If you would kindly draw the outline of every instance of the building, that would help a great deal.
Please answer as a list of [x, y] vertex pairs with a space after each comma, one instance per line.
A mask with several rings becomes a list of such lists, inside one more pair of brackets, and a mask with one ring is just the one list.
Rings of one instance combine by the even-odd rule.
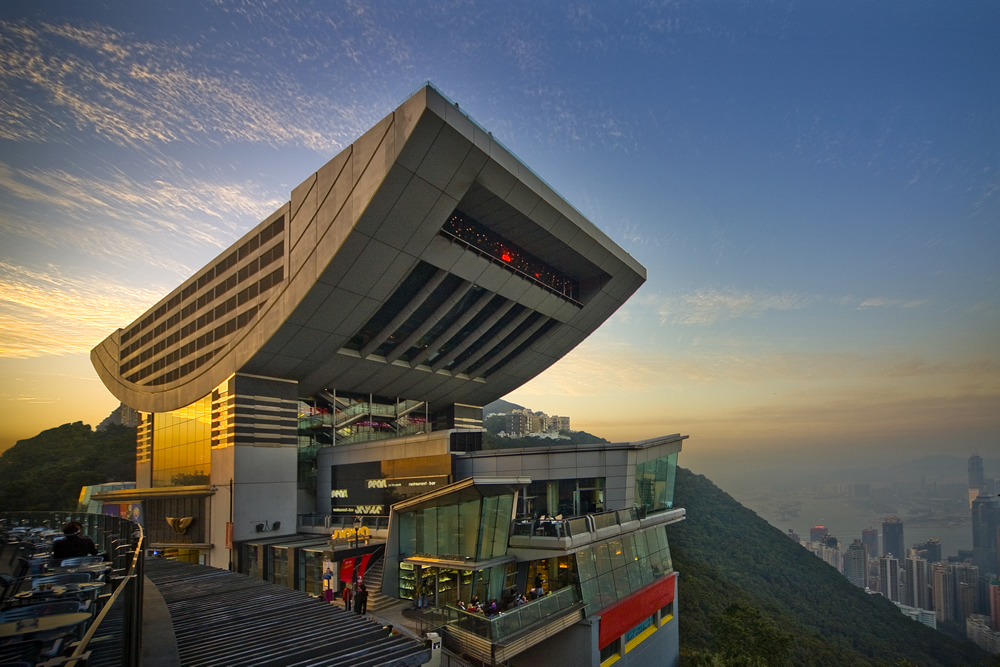
[[867, 588], [868, 551], [868, 547], [859, 539], [854, 539], [851, 545], [849, 545], [845, 555], [844, 573], [848, 580], [855, 585], [863, 588]]
[[979, 582], [979, 569], [975, 566], [967, 563], [957, 563], [949, 565], [951, 572], [953, 585], [954, 619], [961, 623], [972, 614], [980, 613]]
[[989, 603], [992, 629], [1000, 631], [1000, 579], [995, 579], [989, 584]]
[[787, 536], [797, 544], [801, 542], [799, 535], [792, 530], [794, 529], [788, 528]]
[[821, 542], [823, 538], [827, 533], [825, 527], [821, 525], [814, 525], [810, 530], [810, 542]]
[[954, 621], [955, 617], [954, 577], [950, 566], [939, 563], [932, 566], [932, 585], [935, 613], [937, 622]]
[[937, 629], [936, 617], [934, 612], [923, 609], [896, 603], [897, 606], [902, 613], [912, 619], [934, 629]]
[[994, 655], [1000, 654], [1000, 632], [993, 630], [990, 626], [990, 617], [979, 614], [972, 614], [966, 620], [966, 635], [972, 641], [987, 652]]
[[879, 547], [878, 530], [870, 526], [862, 530], [862, 535], [861, 542], [867, 546], [869, 557], [874, 558], [878, 556], [879, 552]]
[[[514, 665], [560, 658], [595, 666], [615, 658], [622, 665], [677, 664], [676, 578], [669, 556], [666, 526], [684, 518], [684, 509], [673, 507], [673, 476], [684, 436], [672, 435], [636, 443], [569, 445], [564, 442], [522, 450], [482, 451], [482, 407], [527, 382], [579, 344], [628, 299], [645, 280], [645, 270], [469, 117], [428, 84], [291, 192], [289, 201], [134, 321], [111, 335], [92, 351], [91, 360], [108, 389], [139, 416], [135, 489], [98, 493], [101, 502], [139, 504], [152, 549], [313, 591], [326, 567], [369, 562], [374, 546], [359, 546], [359, 539], [385, 541], [384, 594], [430, 604], [455, 617], [444, 626], [445, 642], [478, 660], [502, 655]], [[537, 581], [548, 595], [517, 617], [521, 627], [539, 629], [513, 646], [503, 643], [510, 628], [478, 627], [471, 632], [451, 603], [470, 593], [492, 598]], [[517, 432], [534, 432], [533, 416], [524, 413]]]
[[900, 585], [899, 562], [894, 558], [884, 556], [879, 559], [879, 581], [880, 587], [879, 592], [885, 597], [893, 602], [900, 602]]
[[1000, 554], [998, 554], [998, 542], [1000, 535], [1000, 497], [979, 494], [972, 502], [973, 562], [983, 573], [1000, 574]]
[[971, 508], [973, 502], [980, 494], [983, 490], [984, 484], [984, 470], [983, 459], [977, 454], [973, 454], [968, 461], [968, 496]]
[[921, 556], [929, 563], [936, 563], [942, 561], [941, 541], [937, 538], [929, 538], [925, 543], [921, 544], [915, 545]]
[[892, 556], [898, 559], [904, 559], [906, 554], [904, 537], [903, 536], [903, 523], [898, 517], [891, 515], [882, 523], [882, 528], [883, 556]]
[[927, 561], [917, 556], [909, 556], [904, 563], [904, 570], [905, 574], [903, 604], [920, 609], [928, 609], [931, 605], [928, 600]]

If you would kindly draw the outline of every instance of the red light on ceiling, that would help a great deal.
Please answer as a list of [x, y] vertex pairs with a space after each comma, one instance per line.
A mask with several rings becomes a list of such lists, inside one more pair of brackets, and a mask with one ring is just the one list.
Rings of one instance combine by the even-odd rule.
[[506, 262], [511, 262], [512, 258], [510, 254], [506, 251], [504, 251], [501, 255], [501, 259]]

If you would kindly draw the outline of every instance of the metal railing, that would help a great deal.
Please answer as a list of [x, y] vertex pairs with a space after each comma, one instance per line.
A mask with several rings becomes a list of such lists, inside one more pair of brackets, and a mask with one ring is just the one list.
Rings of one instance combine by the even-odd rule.
[[597, 530], [623, 524], [640, 519], [645, 513], [639, 508], [631, 508], [623, 510], [615, 510], [566, 519], [546, 518], [535, 519], [531, 518], [516, 519], [512, 522], [511, 535], [524, 536], [557, 537], [559, 538], [579, 536], [588, 533], [596, 533]]
[[[341, 529], [352, 528], [355, 515], [350, 513], [336, 515], [298, 514], [298, 527], [311, 527], [333, 529], [337, 530]], [[389, 517], [367, 515], [362, 517], [362, 525], [370, 530], [388, 529]]]
[[108, 617], [112, 609], [121, 604], [121, 666], [126, 667], [139, 667], [142, 641], [142, 616], [145, 538], [141, 525], [128, 519], [99, 514], [60, 512], [0, 512], [0, 523], [7, 532], [16, 527], [34, 528], [43, 527], [56, 529], [71, 521], [80, 523], [84, 534], [89, 534], [99, 549], [107, 553], [112, 569], [108, 581], [114, 590], [65, 664], [72, 667], [85, 660], [90, 652], [88, 647], [96, 633], [109, 634]]
[[454, 627], [472, 633], [493, 643], [499, 642], [562, 611], [582, 601], [581, 594], [577, 587], [571, 585], [492, 617], [487, 617], [482, 613], [468, 612], [452, 606], [434, 608], [426, 614], [428, 627], [439, 628], [445, 626]]

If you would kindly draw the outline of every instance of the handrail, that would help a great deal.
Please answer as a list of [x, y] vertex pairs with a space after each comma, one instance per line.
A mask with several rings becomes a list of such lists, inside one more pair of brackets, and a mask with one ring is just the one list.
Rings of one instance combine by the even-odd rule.
[[[136, 524], [139, 534], [131, 565], [128, 569], [126, 575], [122, 577], [122, 582], [114, 592], [77, 646], [70, 658], [75, 659], [66, 663], [67, 667], [76, 667], [78, 660], [82, 659], [89, 643], [114, 604], [136, 577], [142, 574], [141, 567], [145, 537], [140, 524]], [[134, 661], [122, 661], [126, 664], [138, 664], [139, 646], [133, 641], [141, 636], [141, 623], [130, 633], [125, 632], [131, 624], [128, 618], [130, 614], [124, 614], [126, 628], [123, 629], [123, 651], [131, 647], [134, 654]], [[139, 617], [141, 620], [141, 592], [139, 598]], [[133, 637], [126, 636], [133, 633]], [[140, 570], [139, 575], [135, 571]]]

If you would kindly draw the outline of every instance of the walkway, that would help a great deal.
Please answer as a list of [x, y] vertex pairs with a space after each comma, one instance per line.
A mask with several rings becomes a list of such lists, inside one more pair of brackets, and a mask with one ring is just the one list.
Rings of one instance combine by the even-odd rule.
[[381, 665], [413, 667], [427, 663], [431, 652], [421, 643], [399, 634], [390, 634], [389, 628], [302, 593], [224, 570], [181, 562], [147, 559], [144, 571], [162, 595], [170, 612], [182, 665], [194, 667], [252, 665], [260, 667], [324, 666], [347, 665], [358, 667]]

